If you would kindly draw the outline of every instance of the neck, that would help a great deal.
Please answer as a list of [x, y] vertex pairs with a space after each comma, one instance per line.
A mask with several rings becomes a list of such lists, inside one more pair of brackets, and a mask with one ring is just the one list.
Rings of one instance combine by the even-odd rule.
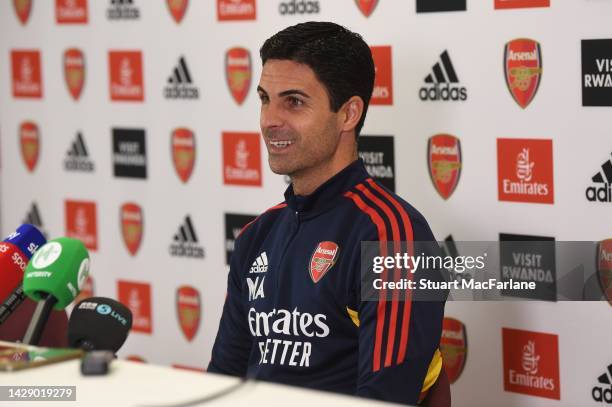
[[350, 154], [338, 154], [330, 160], [315, 167], [304, 170], [290, 175], [292, 181], [294, 195], [304, 196], [309, 195], [324, 183], [357, 159], [357, 151], [356, 146]]

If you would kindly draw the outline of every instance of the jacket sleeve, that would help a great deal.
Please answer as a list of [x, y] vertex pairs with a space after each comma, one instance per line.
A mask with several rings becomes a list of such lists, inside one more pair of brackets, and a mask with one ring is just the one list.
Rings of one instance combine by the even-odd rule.
[[217, 334], [212, 351], [212, 356], [207, 371], [235, 376], [244, 377], [246, 373], [253, 340], [248, 326], [246, 310], [243, 304], [242, 288], [239, 264], [239, 239], [237, 239], [235, 249], [230, 262], [230, 270], [228, 276], [227, 293]]
[[[435, 382], [442, 367], [441, 355], [438, 349], [441, 335], [445, 296], [438, 296], [434, 302], [430, 297], [417, 297], [413, 292], [408, 295], [409, 290], [378, 290], [372, 291], [371, 280], [362, 277], [359, 283], [361, 294], [358, 313], [359, 321], [359, 358], [357, 392], [358, 396], [394, 402], [416, 405], [431, 385]], [[432, 234], [426, 223], [414, 225], [414, 241], [425, 240], [432, 242], [426, 246], [436, 253]], [[374, 254], [394, 255], [398, 250], [390, 241], [385, 247], [381, 246], [362, 258], [371, 269]], [[416, 282], [420, 277], [418, 273], [411, 277], [404, 271], [391, 268], [385, 271], [388, 275], [380, 274], [384, 281], [393, 281], [399, 278], [411, 278]], [[414, 250], [415, 246], [409, 243], [408, 247], [400, 248], [400, 252]]]

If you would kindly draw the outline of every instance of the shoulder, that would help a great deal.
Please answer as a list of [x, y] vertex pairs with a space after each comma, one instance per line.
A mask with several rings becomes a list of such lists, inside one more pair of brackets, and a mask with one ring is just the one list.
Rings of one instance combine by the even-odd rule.
[[395, 193], [371, 178], [367, 178], [362, 183], [358, 184], [345, 193], [345, 197], [349, 200], [357, 211], [361, 212], [363, 217], [368, 219], [364, 222], [369, 225], [367, 234], [375, 240], [430, 241], [435, 239], [425, 218], [417, 209]]
[[275, 222], [278, 217], [281, 216], [285, 209], [287, 209], [287, 205], [284, 201], [269, 208], [257, 216], [255, 219], [244, 226], [239, 233], [236, 240], [248, 239]]

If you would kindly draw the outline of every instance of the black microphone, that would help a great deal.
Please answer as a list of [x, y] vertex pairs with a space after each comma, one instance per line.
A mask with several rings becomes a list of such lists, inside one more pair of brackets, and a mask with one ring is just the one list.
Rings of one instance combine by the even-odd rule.
[[76, 305], [71, 314], [68, 324], [68, 343], [70, 347], [83, 349], [87, 351], [98, 350], [109, 350], [115, 353], [121, 348], [127, 337], [132, 325], [132, 313], [126, 306], [112, 299], [103, 297], [92, 297], [83, 300]]

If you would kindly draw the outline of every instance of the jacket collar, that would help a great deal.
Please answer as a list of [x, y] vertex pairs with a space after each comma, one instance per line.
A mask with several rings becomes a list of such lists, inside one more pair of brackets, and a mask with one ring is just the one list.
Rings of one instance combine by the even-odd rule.
[[318, 187], [315, 191], [308, 195], [304, 196], [294, 194], [293, 188], [293, 184], [289, 185], [284, 194], [287, 205], [294, 211], [308, 215], [314, 215], [322, 212], [334, 206], [339, 198], [341, 198], [345, 192], [366, 179], [369, 175], [361, 159], [357, 159]]

